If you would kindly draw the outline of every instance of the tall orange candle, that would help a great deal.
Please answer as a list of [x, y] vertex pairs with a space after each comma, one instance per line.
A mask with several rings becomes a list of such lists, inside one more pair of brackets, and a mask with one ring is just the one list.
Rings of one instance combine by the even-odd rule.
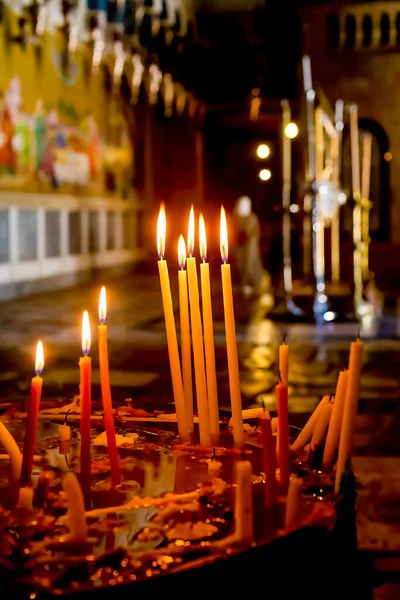
[[189, 441], [189, 427], [186, 415], [184, 391], [183, 386], [181, 370], [173, 307], [169, 276], [167, 263], [164, 259], [165, 250], [166, 228], [166, 220], [165, 209], [161, 205], [157, 225], [157, 247], [159, 258], [158, 264], [163, 307], [171, 376], [176, 414], [177, 418], [178, 430], [181, 441]]
[[211, 437], [212, 444], [217, 445], [220, 437], [218, 399], [216, 371], [214, 333], [211, 294], [211, 288], [209, 266], [207, 259], [207, 245], [205, 224], [204, 219], [200, 213], [199, 222], [200, 256], [202, 261], [200, 265], [200, 271], [202, 302], [202, 306], [206, 370], [208, 401], [210, 425]]
[[34, 453], [36, 441], [36, 435], [40, 402], [43, 382], [43, 378], [40, 375], [43, 369], [44, 363], [44, 355], [42, 342], [40, 340], [37, 345], [36, 352], [35, 368], [36, 376], [32, 378], [31, 387], [30, 400], [27, 411], [26, 429], [24, 443], [21, 472], [20, 477], [20, 483], [21, 487], [31, 485], [32, 481], [32, 470]]
[[236, 446], [243, 446], [244, 442], [244, 436], [242, 412], [242, 405], [240, 383], [238, 354], [234, 310], [232, 285], [230, 265], [228, 262], [228, 236], [225, 210], [221, 206], [220, 233], [220, 246], [222, 262], [221, 268], [224, 311], [226, 341], [228, 365], [230, 392], [234, 440]]
[[82, 346], [83, 356], [79, 359], [80, 373], [80, 406], [81, 410], [80, 429], [81, 444], [80, 453], [80, 481], [85, 501], [86, 508], [89, 509], [91, 496], [91, 359], [88, 355], [90, 350], [91, 338], [90, 322], [88, 312], [84, 310], [82, 321]]
[[280, 489], [282, 493], [286, 494], [288, 489], [290, 475], [289, 460], [289, 433], [288, 410], [288, 388], [280, 382], [276, 387], [276, 394], [278, 418], [278, 463], [280, 475]]
[[206, 374], [204, 352], [202, 323], [200, 309], [200, 304], [198, 282], [196, 262], [196, 258], [193, 256], [195, 231], [194, 222], [194, 210], [192, 206], [190, 213], [188, 231], [188, 240], [187, 247], [188, 251], [187, 268], [189, 295], [192, 338], [194, 360], [196, 393], [199, 421], [200, 440], [201, 444], [206, 446], [211, 444], [211, 434], [210, 429]]
[[111, 479], [113, 487], [119, 485], [121, 481], [120, 467], [119, 463], [115, 432], [110, 381], [108, 351], [108, 334], [107, 325], [105, 324], [107, 308], [106, 295], [106, 288], [103, 286], [100, 293], [99, 306], [99, 317], [100, 323], [98, 326], [98, 340], [99, 362], [101, 388], [104, 417], [111, 472]]
[[189, 314], [188, 291], [187, 274], [185, 269], [186, 259], [186, 245], [183, 237], [181, 234], [178, 244], [178, 260], [180, 268], [178, 275], [179, 292], [180, 322], [181, 352], [182, 368], [183, 384], [186, 412], [189, 429], [193, 432], [193, 400], [192, 367], [190, 328]]
[[263, 468], [265, 479], [265, 505], [270, 506], [276, 501], [276, 479], [275, 475], [276, 463], [276, 456], [275, 445], [272, 433], [271, 420], [269, 414], [265, 413], [259, 420], [259, 425], [261, 430], [262, 444], [262, 452]]

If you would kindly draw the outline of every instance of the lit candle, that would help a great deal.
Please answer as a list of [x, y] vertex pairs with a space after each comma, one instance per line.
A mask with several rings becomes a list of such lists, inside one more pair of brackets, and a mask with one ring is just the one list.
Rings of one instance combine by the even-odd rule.
[[329, 470], [333, 463], [336, 449], [339, 445], [340, 433], [342, 424], [344, 404], [348, 378], [348, 370], [344, 370], [339, 373], [336, 390], [335, 398], [326, 441], [323, 457], [322, 466], [325, 471]]
[[21, 475], [22, 455], [18, 446], [14, 438], [5, 425], [1, 420], [0, 423], [0, 444], [3, 445], [8, 455], [11, 465], [11, 470], [12, 478], [16, 481], [20, 479]]
[[347, 462], [352, 453], [355, 423], [357, 413], [360, 389], [360, 378], [363, 356], [364, 344], [358, 339], [351, 344], [349, 363], [349, 372], [345, 399], [341, 433], [340, 435], [338, 459], [336, 469], [335, 489], [336, 493], [340, 492], [341, 479], [346, 469]]
[[192, 256], [194, 249], [195, 226], [194, 225], [194, 210], [192, 206], [190, 211], [188, 231], [188, 238], [187, 247], [189, 256], [187, 260], [187, 270], [189, 291], [190, 311], [195, 372], [196, 392], [199, 421], [200, 437], [201, 444], [206, 445], [211, 445], [211, 436], [209, 418], [206, 376], [204, 354], [202, 325], [200, 309], [197, 271], [196, 264], [196, 259]]
[[230, 390], [231, 405], [233, 424], [233, 433], [235, 445], [240, 446], [244, 445], [244, 437], [239, 368], [233, 298], [230, 264], [228, 262], [228, 237], [226, 216], [224, 208], [221, 206], [220, 233], [220, 246], [222, 262], [221, 268], [225, 326], [226, 341], [228, 365]]
[[253, 506], [252, 483], [252, 464], [248, 461], [240, 461], [236, 463], [235, 472], [235, 504], [234, 508], [235, 536], [237, 541], [249, 544], [253, 543]]
[[80, 425], [80, 435], [81, 439], [80, 456], [80, 480], [85, 500], [86, 506], [89, 510], [91, 493], [91, 359], [88, 355], [90, 350], [91, 338], [90, 322], [88, 312], [84, 310], [82, 321], [82, 346], [83, 356], [79, 359], [80, 373], [80, 406], [81, 410]]
[[275, 475], [276, 471], [276, 457], [275, 444], [272, 433], [271, 420], [270, 415], [266, 413], [259, 418], [259, 425], [261, 430], [262, 446], [262, 452], [263, 468], [265, 480], [265, 504], [268, 506], [272, 505], [276, 499], [276, 479]]
[[307, 442], [311, 439], [313, 433], [321, 411], [324, 405], [330, 401], [330, 396], [327, 395], [323, 397], [316, 407], [312, 414], [303, 428], [296, 439], [291, 446], [292, 450], [297, 451], [304, 447]]
[[288, 382], [289, 360], [289, 345], [285, 343], [286, 336], [285, 336], [282, 343], [279, 347], [279, 369], [280, 377], [282, 384], [288, 386]]
[[204, 219], [200, 213], [199, 222], [200, 256], [202, 261], [200, 268], [202, 302], [204, 337], [207, 384], [208, 401], [211, 438], [213, 444], [218, 444], [220, 433], [216, 370], [213, 320], [210, 279], [209, 264], [207, 261], [207, 245], [205, 224]]
[[44, 365], [44, 359], [43, 346], [40, 340], [37, 345], [35, 367], [36, 376], [32, 378], [31, 387], [30, 400], [27, 411], [26, 429], [24, 443], [21, 472], [20, 475], [20, 486], [24, 487], [32, 484], [32, 470], [38, 420], [39, 408], [42, 390], [43, 380], [40, 376]]
[[67, 498], [67, 514], [70, 533], [70, 540], [76, 542], [87, 542], [87, 526], [85, 512], [84, 500], [80, 486], [75, 475], [71, 472], [65, 475], [62, 480], [62, 486]]
[[310, 447], [312, 451], [315, 451], [318, 446], [323, 442], [331, 417], [332, 413], [333, 405], [331, 402], [327, 402], [322, 408], [319, 414], [318, 420], [315, 427], [311, 441]]
[[278, 418], [278, 446], [277, 450], [279, 471], [280, 475], [279, 479], [281, 492], [286, 494], [288, 487], [290, 475], [289, 454], [289, 433], [288, 410], [288, 388], [280, 382], [276, 387], [277, 408]]
[[161, 206], [159, 213], [157, 225], [157, 247], [159, 259], [158, 265], [163, 307], [168, 349], [171, 376], [176, 413], [177, 417], [178, 431], [181, 441], [189, 441], [189, 427], [185, 407], [185, 401], [180, 362], [173, 307], [167, 262], [164, 260], [166, 232], [166, 218], [164, 206]]
[[187, 420], [190, 431], [193, 431], [193, 399], [192, 376], [192, 367], [191, 348], [190, 331], [189, 312], [188, 293], [187, 274], [185, 269], [186, 261], [186, 245], [183, 236], [180, 236], [178, 244], [178, 258], [180, 269], [178, 273], [179, 293], [180, 319], [181, 352], [183, 383]]
[[99, 306], [99, 317], [100, 323], [98, 326], [98, 340], [99, 362], [101, 388], [105, 426], [111, 471], [111, 479], [113, 487], [119, 485], [121, 481], [120, 467], [116, 442], [115, 430], [112, 403], [109, 368], [108, 351], [108, 332], [105, 323], [107, 309], [106, 296], [106, 288], [103, 286], [100, 293]]

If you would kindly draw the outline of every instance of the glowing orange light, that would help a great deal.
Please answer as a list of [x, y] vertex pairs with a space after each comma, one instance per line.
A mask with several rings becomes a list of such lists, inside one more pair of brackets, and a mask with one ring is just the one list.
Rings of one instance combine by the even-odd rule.
[[40, 374], [42, 372], [44, 365], [44, 354], [43, 345], [41, 341], [38, 341], [36, 350], [35, 369], [36, 374]]
[[178, 246], [178, 259], [179, 265], [182, 270], [185, 268], [186, 260], [186, 246], [185, 241], [182, 235], [179, 237]]
[[207, 246], [206, 233], [205, 222], [202, 214], [200, 214], [199, 221], [199, 229], [200, 251], [200, 255], [203, 262], [205, 262], [207, 258]]
[[164, 258], [165, 250], [166, 228], [166, 219], [165, 208], [163, 204], [160, 207], [157, 224], [157, 250], [159, 258], [162, 259]]
[[226, 214], [223, 206], [221, 207], [220, 226], [220, 248], [222, 261], [225, 263], [228, 261], [228, 238], [227, 225]]
[[192, 256], [194, 251], [195, 233], [195, 224], [194, 211], [194, 207], [192, 206], [190, 210], [188, 229], [187, 250], [190, 257]]
[[89, 315], [87, 311], [84, 311], [82, 321], [82, 350], [84, 355], [89, 354], [91, 343], [91, 333]]
[[101, 289], [99, 300], [99, 317], [100, 323], [105, 323], [107, 310], [106, 293], [106, 288], [103, 286]]

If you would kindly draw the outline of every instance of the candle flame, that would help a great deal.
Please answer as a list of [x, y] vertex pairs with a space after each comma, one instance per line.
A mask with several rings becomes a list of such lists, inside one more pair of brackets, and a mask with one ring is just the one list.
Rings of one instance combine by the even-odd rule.
[[206, 233], [205, 222], [202, 214], [200, 214], [199, 221], [199, 232], [200, 248], [200, 252], [201, 260], [206, 263], [207, 255], [207, 244]]
[[225, 210], [223, 206], [221, 206], [220, 225], [220, 248], [222, 261], [225, 263], [228, 261], [228, 240], [227, 223]]
[[164, 204], [161, 204], [157, 223], [157, 250], [159, 258], [163, 260], [165, 253], [166, 226], [166, 217]]
[[101, 289], [99, 300], [99, 319], [101, 324], [104, 324], [106, 319], [107, 308], [106, 295], [106, 289], [104, 285]]
[[178, 259], [179, 265], [182, 270], [185, 268], [186, 260], [186, 246], [185, 241], [182, 235], [179, 237], [178, 246]]
[[88, 355], [90, 350], [91, 340], [91, 335], [89, 315], [87, 311], [84, 311], [82, 321], [82, 350], [84, 355]]
[[44, 365], [44, 354], [43, 345], [41, 341], [38, 341], [36, 349], [35, 369], [36, 375], [40, 375], [43, 369]]
[[188, 229], [187, 249], [189, 257], [192, 257], [194, 251], [195, 235], [195, 224], [194, 209], [193, 204], [190, 210]]

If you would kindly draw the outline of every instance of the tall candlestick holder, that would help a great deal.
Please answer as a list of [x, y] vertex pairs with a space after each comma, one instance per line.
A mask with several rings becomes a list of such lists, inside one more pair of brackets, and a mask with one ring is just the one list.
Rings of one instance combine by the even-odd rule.
[[291, 110], [289, 102], [286, 100], [281, 101], [282, 113], [282, 153], [283, 175], [282, 202], [283, 213], [282, 222], [283, 250], [283, 278], [285, 301], [286, 310], [291, 313], [297, 316], [301, 316], [304, 312], [294, 303], [293, 296], [293, 281], [292, 270], [291, 247], [291, 232], [290, 201], [292, 180], [291, 169], [291, 163], [292, 143], [290, 138], [287, 134], [287, 128], [291, 121]]
[[306, 191], [305, 196], [311, 199], [312, 248], [315, 283], [315, 291], [313, 309], [315, 319], [317, 323], [323, 323], [328, 309], [328, 298], [326, 293], [325, 280], [324, 257], [324, 227], [322, 215], [320, 198], [318, 193], [317, 170], [316, 137], [315, 92], [312, 85], [310, 57], [304, 55], [303, 60], [303, 67], [304, 87], [306, 103], [306, 111], [308, 142], [308, 161], [306, 177]]

